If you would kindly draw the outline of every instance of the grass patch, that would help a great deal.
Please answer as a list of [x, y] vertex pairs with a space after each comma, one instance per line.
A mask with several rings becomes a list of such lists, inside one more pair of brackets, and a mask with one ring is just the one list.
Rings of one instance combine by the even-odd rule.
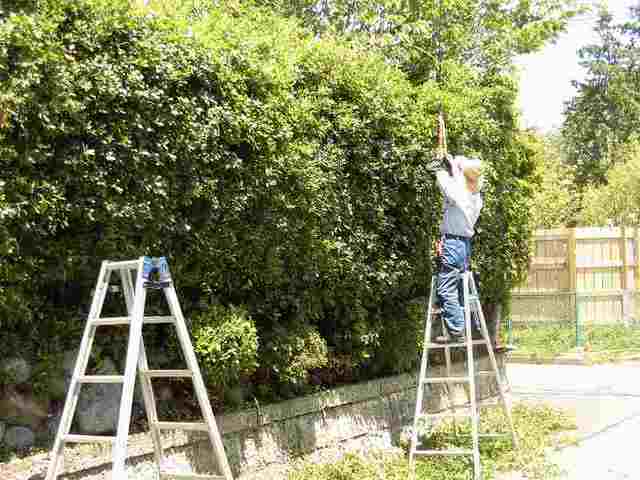
[[[574, 323], [532, 324], [513, 324], [510, 341], [516, 346], [518, 354], [529, 355], [534, 355], [538, 357], [552, 357], [576, 351], [576, 327]], [[601, 325], [587, 324], [582, 326], [581, 332], [584, 351], [591, 356], [593, 361], [605, 361], [618, 359], [636, 353], [640, 353], [640, 326], [610, 325]]]
[[597, 352], [640, 352], [640, 327], [636, 326], [627, 327], [623, 325], [586, 325], [584, 328], [585, 342], [585, 350]]
[[[514, 422], [520, 443], [520, 450], [514, 451], [509, 438], [499, 439], [480, 439], [480, 447], [483, 475], [484, 480], [493, 480], [498, 472], [521, 471], [528, 479], [551, 480], [560, 473], [556, 466], [546, 459], [545, 450], [555, 445], [556, 434], [575, 428], [575, 422], [563, 412], [548, 406], [517, 404], [513, 409]], [[408, 476], [408, 464], [406, 450], [404, 455], [373, 452], [365, 456], [349, 454], [338, 462], [330, 465], [305, 464], [289, 474], [288, 480], [406, 480]], [[416, 479], [469, 480], [472, 469], [471, 456], [438, 457], [418, 458], [416, 466]], [[447, 422], [439, 426], [422, 445], [426, 448], [450, 448], [454, 447], [471, 448], [470, 422], [459, 426], [458, 436], [454, 435], [452, 424]], [[483, 409], [481, 420], [481, 432], [508, 432], [506, 419], [500, 408]]]
[[514, 324], [511, 333], [511, 342], [517, 349], [517, 353], [541, 356], [548, 356], [552, 357], [560, 354], [567, 353], [575, 349], [576, 345], [576, 336], [575, 325], [564, 323], [556, 323], [552, 324]]

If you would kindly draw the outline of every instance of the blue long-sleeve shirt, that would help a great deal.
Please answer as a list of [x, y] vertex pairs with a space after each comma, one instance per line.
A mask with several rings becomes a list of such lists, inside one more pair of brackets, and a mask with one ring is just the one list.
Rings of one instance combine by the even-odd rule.
[[479, 161], [456, 156], [452, 161], [453, 177], [445, 170], [441, 170], [436, 173], [437, 182], [444, 196], [443, 215], [440, 230], [442, 234], [450, 234], [468, 237], [472, 237], [474, 233], [474, 227], [478, 219], [483, 203], [482, 197], [479, 192], [473, 193], [467, 189], [464, 176], [462, 172], [466, 165], [479, 165]]

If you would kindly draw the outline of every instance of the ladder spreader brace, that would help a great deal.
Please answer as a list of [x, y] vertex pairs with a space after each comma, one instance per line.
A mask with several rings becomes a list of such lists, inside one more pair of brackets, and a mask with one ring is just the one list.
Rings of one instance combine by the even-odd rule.
[[[233, 480], [222, 441], [207, 393], [165, 257], [141, 257], [131, 261], [103, 261], [101, 267], [62, 415], [54, 443], [45, 480], [55, 480], [62, 466], [64, 445], [68, 443], [89, 443], [104, 442], [112, 445], [113, 466], [111, 480], [125, 480], [127, 476], [125, 466], [128, 436], [136, 374], [140, 380], [146, 413], [154, 448], [154, 457], [159, 473], [159, 479], [204, 480]], [[80, 386], [87, 383], [123, 383], [116, 436], [71, 434], [70, 430], [80, 394]], [[163, 458], [161, 430], [196, 430], [207, 431], [221, 475], [214, 475], [167, 471], [162, 470]], [[192, 379], [197, 399], [204, 418], [203, 422], [181, 422], [159, 421], [151, 381], [157, 377], [172, 378], [188, 377]], [[130, 325], [125, 371], [123, 375], [85, 375], [97, 327], [106, 325]], [[187, 366], [186, 370], [151, 370], [148, 365], [141, 328], [146, 323], [169, 323], [175, 326], [177, 335]], [[121, 278], [128, 316], [100, 318], [112, 272], [117, 272]], [[159, 289], [163, 291], [170, 311], [170, 316], [145, 316], [144, 312], [147, 289]], [[131, 271], [135, 271], [135, 284], [132, 280]]]

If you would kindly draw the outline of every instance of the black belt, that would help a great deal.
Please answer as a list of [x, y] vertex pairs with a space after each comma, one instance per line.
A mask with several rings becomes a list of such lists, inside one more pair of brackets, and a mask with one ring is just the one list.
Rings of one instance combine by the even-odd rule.
[[466, 241], [471, 239], [471, 237], [467, 237], [458, 235], [450, 234], [444, 234], [444, 238], [451, 239], [456, 239]]

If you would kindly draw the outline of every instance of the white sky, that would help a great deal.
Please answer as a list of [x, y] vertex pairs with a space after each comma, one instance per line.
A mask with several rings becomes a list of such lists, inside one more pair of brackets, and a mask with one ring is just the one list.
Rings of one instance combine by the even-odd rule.
[[[584, 76], [584, 70], [579, 66], [577, 50], [595, 39], [593, 31], [595, 13], [591, 13], [573, 20], [569, 25], [566, 33], [561, 36], [555, 44], [551, 44], [538, 53], [522, 56], [517, 63], [521, 66], [520, 93], [520, 105], [524, 127], [534, 127], [546, 132], [562, 125], [564, 102], [573, 97], [575, 90], [571, 84], [571, 80], [581, 80]], [[629, 6], [638, 5], [640, 0], [608, 0], [609, 10], [615, 15], [615, 20], [620, 21], [627, 17]]]

